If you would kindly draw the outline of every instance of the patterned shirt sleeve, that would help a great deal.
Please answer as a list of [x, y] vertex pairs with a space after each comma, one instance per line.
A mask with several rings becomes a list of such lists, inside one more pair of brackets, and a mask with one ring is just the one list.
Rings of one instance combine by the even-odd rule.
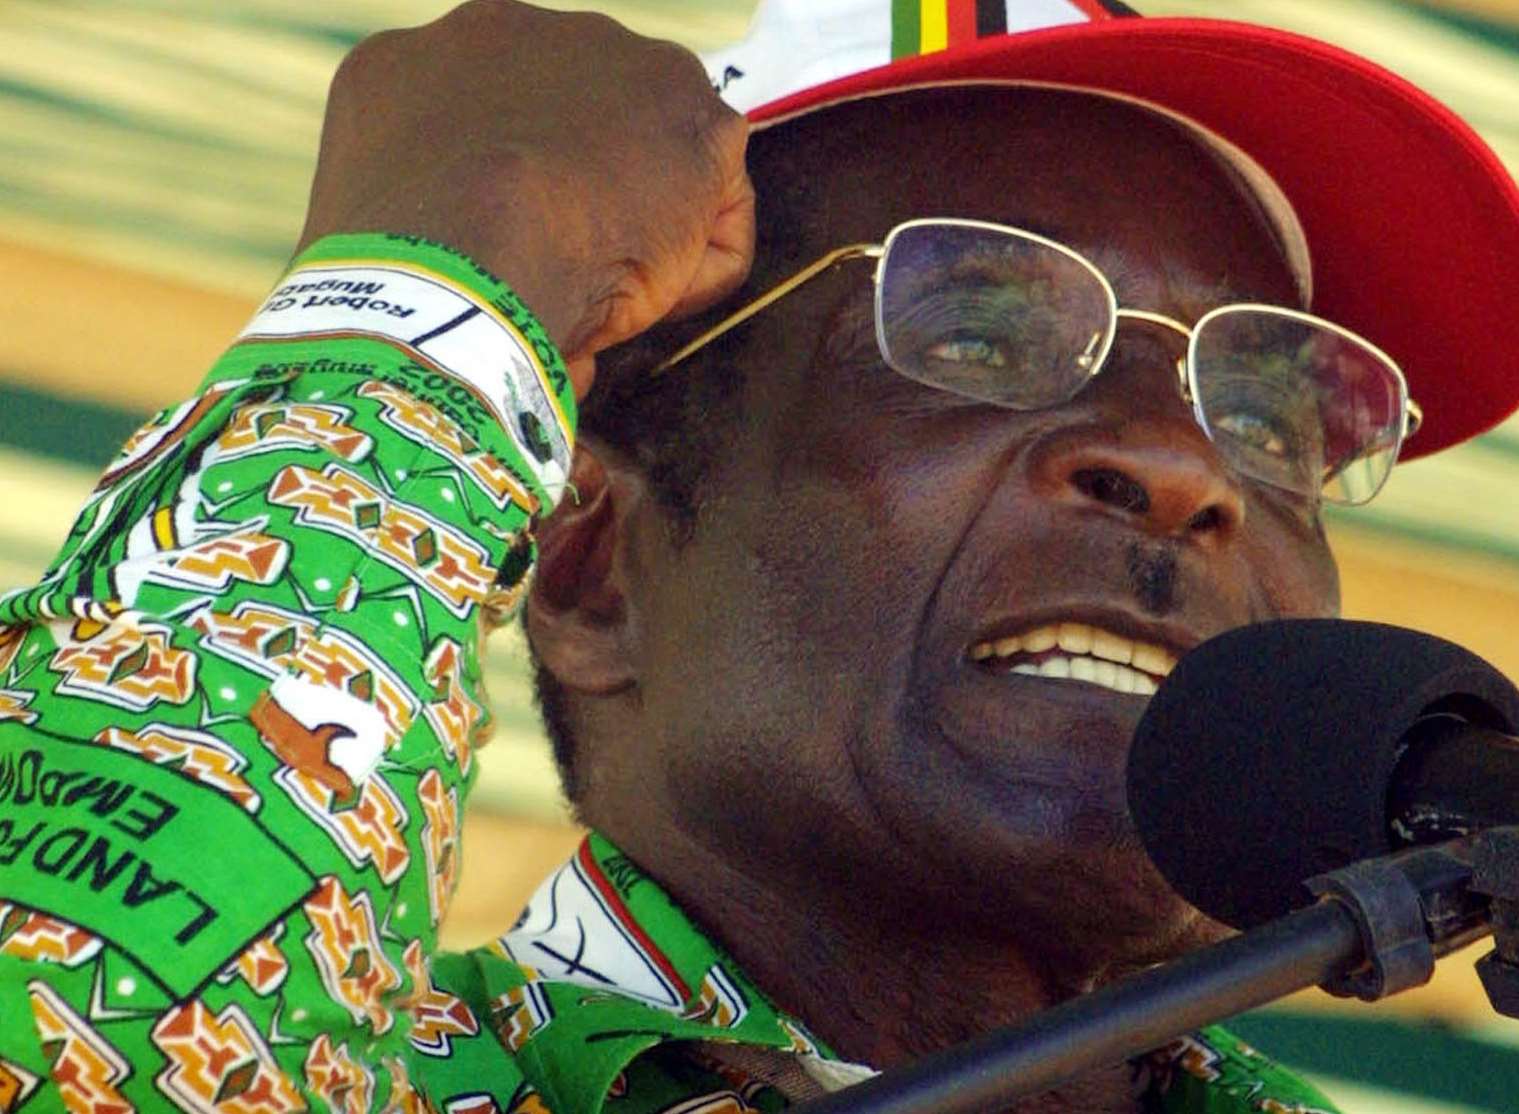
[[130, 438], [83, 508], [59, 556], [37, 585], [0, 596], [0, 1110], [281, 1112], [451, 1109], [455, 1078], [464, 1109], [531, 1107], [534, 1096], [465, 1003], [434, 984], [430, 960], [459, 865], [459, 820], [489, 719], [480, 687], [480, 638], [515, 611], [533, 558], [530, 524], [564, 490], [575, 405], [562, 362], [540, 327], [506, 287], [469, 260], [437, 244], [379, 234], [327, 238], [302, 255], [190, 401], [163, 411]]

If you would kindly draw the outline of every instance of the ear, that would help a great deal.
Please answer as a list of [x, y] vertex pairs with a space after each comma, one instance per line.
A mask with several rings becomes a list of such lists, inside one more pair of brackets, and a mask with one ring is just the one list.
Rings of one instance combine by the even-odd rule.
[[569, 689], [595, 694], [608, 694], [627, 688], [636, 680], [628, 644], [630, 627], [625, 572], [630, 518], [647, 493], [644, 478], [613, 451], [583, 436], [574, 450], [569, 487], [556, 508], [535, 530], [538, 552], [537, 566], [526, 607], [526, 631], [539, 660]]

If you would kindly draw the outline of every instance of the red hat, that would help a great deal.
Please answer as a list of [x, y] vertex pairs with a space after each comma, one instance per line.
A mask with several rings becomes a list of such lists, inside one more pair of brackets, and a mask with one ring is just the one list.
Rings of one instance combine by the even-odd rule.
[[1452, 111], [1390, 71], [1335, 46], [1288, 32], [1234, 22], [1202, 19], [1138, 19], [1125, 5], [1107, 0], [785, 0], [768, 0], [744, 43], [706, 57], [715, 82], [757, 124], [788, 118], [845, 100], [939, 83], [1030, 82], [1081, 88], [1138, 99], [1187, 118], [1245, 152], [1280, 187], [1300, 223], [1312, 260], [1313, 311], [1365, 335], [1399, 362], [1424, 413], [1423, 427], [1404, 445], [1401, 460], [1419, 457], [1484, 432], [1519, 408], [1519, 187], [1487, 145]]

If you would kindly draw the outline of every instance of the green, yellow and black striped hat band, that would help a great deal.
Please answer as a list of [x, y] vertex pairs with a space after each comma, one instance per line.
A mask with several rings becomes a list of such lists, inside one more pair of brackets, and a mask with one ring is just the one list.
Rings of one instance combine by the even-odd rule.
[[715, 84], [731, 106], [745, 112], [795, 93], [896, 62], [960, 49], [981, 42], [992, 43], [1025, 33], [1097, 24], [1139, 14], [1119, 0], [761, 0], [746, 38], [736, 45], [704, 55]]
[[898, 59], [945, 49], [982, 38], [1074, 22], [1133, 16], [1139, 14], [1119, 0], [1046, 0], [1040, 3], [1022, 3], [1018, 0], [893, 0], [891, 7], [891, 59]]

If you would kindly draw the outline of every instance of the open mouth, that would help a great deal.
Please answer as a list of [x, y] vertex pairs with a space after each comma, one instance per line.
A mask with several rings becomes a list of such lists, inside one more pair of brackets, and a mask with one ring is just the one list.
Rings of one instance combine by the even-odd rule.
[[1106, 629], [1079, 622], [1059, 622], [972, 644], [966, 653], [970, 660], [989, 672], [1022, 674], [1091, 683], [1122, 693], [1146, 696], [1155, 692], [1158, 684], [1175, 667], [1176, 653], [1158, 644], [1139, 641]]

